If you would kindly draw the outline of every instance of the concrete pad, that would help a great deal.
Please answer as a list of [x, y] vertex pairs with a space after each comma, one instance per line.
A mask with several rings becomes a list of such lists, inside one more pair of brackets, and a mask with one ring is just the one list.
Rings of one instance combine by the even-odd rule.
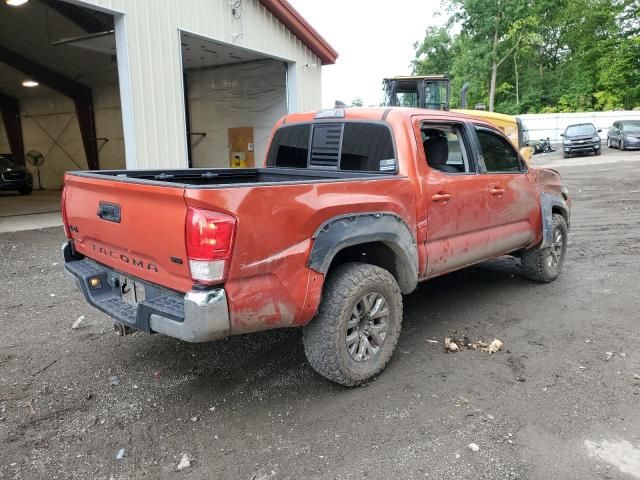
[[30, 195], [22, 195], [12, 192], [0, 192], [0, 218], [21, 215], [40, 213], [60, 212], [60, 204], [61, 190], [43, 190], [41, 191], [35, 191]]
[[0, 233], [14, 232], [28, 230], [34, 230], [51, 227], [62, 226], [62, 218], [60, 212], [52, 212], [50, 213], [46, 213], [1, 217], [0, 218]]
[[35, 191], [30, 195], [23, 196], [12, 192], [0, 192], [0, 233], [27, 230], [32, 230], [63, 225], [60, 212], [60, 190], [43, 190], [41, 191]]

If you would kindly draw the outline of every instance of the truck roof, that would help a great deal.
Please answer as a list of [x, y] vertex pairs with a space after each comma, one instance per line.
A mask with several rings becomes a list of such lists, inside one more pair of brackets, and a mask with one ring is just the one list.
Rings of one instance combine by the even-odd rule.
[[[482, 121], [476, 117], [460, 112], [433, 110], [428, 110], [416, 108], [398, 107], [345, 107], [347, 108], [327, 109], [323, 109], [315, 111], [297, 113], [286, 115], [277, 126], [290, 123], [309, 122], [316, 120], [343, 118], [349, 120], [358, 120], [381, 121], [388, 119], [409, 119], [414, 116], [418, 115], [437, 120], [467, 120]], [[341, 113], [334, 116], [330, 115], [332, 110]], [[488, 125], [491, 124], [487, 122], [482, 122]]]

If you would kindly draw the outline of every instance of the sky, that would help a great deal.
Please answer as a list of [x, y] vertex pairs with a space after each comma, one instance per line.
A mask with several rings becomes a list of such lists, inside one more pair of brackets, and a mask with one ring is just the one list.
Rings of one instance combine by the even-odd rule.
[[288, 0], [292, 5], [328, 42], [339, 54], [336, 64], [322, 67], [322, 85], [323, 107], [332, 107], [337, 99], [349, 104], [357, 97], [363, 98], [364, 105], [378, 105], [382, 98], [381, 82], [384, 77], [410, 74], [415, 51], [412, 44], [423, 39], [428, 25], [444, 23], [443, 17], [434, 14], [442, 8], [440, 0], [401, 0], [394, 2], [383, 0]]

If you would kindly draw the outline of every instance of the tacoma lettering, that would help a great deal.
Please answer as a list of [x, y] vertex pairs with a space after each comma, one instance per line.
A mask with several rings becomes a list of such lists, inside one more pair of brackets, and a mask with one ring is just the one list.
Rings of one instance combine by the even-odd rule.
[[150, 271], [158, 272], [158, 266], [153, 263], [145, 263], [144, 260], [137, 259], [103, 247], [91, 244], [92, 250], [98, 253], [120, 261], [126, 264], [129, 264], [135, 267], [143, 269]]

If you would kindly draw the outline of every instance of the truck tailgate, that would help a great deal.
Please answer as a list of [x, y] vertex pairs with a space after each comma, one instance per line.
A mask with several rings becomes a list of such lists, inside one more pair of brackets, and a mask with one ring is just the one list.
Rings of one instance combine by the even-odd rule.
[[69, 228], [76, 250], [90, 258], [126, 274], [173, 289], [187, 292], [192, 287], [185, 243], [185, 223], [187, 208], [184, 199], [184, 189], [165, 186], [136, 184], [68, 174], [65, 177], [65, 211]]

